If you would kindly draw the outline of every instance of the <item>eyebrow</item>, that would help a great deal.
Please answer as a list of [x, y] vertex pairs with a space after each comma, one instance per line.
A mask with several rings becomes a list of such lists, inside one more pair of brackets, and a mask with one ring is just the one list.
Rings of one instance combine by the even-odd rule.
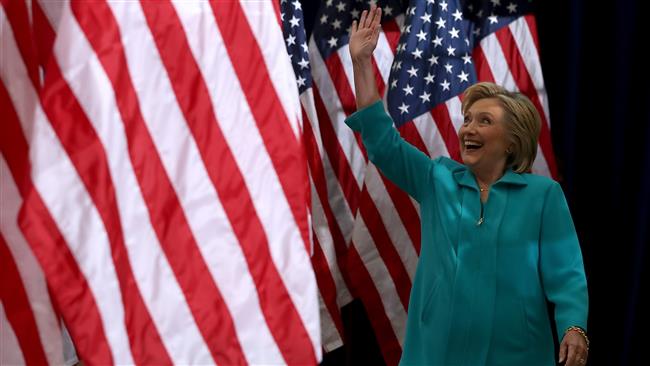
[[[483, 111], [485, 112], [478, 112], [477, 115], [480, 116], [486, 116], [490, 117], [494, 119], [494, 115], [493, 115], [489, 112]], [[468, 111], [468, 112], [465, 113], [464, 116], [472, 115], [472, 113]]]

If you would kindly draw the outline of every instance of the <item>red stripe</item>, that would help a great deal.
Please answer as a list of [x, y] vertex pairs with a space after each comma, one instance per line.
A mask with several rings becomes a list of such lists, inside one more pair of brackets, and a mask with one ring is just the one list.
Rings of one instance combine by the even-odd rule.
[[352, 214], [354, 216], [358, 208], [358, 202], [360, 193], [360, 189], [344, 152], [340, 144], [327, 110], [321, 97], [318, 87], [314, 83], [313, 87], [315, 107], [318, 115], [320, 131], [324, 149], [328, 156], [330, 163], [343, 191], [345, 197]]
[[32, 8], [35, 41], [36, 43], [39, 63], [42, 68], [45, 69], [52, 53], [55, 37], [54, 31], [38, 0], [31, 0]]
[[[220, 363], [235, 363], [246, 362], [237, 337], [234, 325], [220, 292], [213, 280], [196, 242], [174, 189], [166, 173], [143, 118], [132, 81], [125, 72], [128, 68], [125, 52], [121, 43], [118, 25], [111, 11], [105, 2], [90, 2], [73, 2], [73, 11], [81, 27], [99, 59], [115, 91], [117, 105], [124, 123], [130, 158], [157, 237], [182, 290], [197, 325], [216, 361]], [[155, 357], [158, 352], [166, 356], [166, 351], [161, 343], [159, 350], [149, 347], [138, 350]]]
[[481, 46], [480, 45], [474, 48], [472, 57], [477, 75], [478, 81], [483, 81], [490, 82], [494, 83], [495, 80], [485, 54]]
[[316, 191], [322, 206], [331, 234], [339, 268], [345, 279], [347, 276], [345, 256], [347, 251], [347, 244], [341, 230], [329, 204], [329, 198], [324, 170], [311, 124], [303, 108], [303, 114], [304, 128], [303, 132], [306, 150], [310, 171], [314, 185]]
[[[64, 149], [75, 167], [103, 222], [111, 248], [111, 253], [124, 303], [125, 323], [135, 363], [171, 363], [157, 330], [150, 316], [137, 286], [126, 248], [115, 191], [112, 181], [105, 151], [92, 125], [63, 76], [56, 61], [48, 64], [48, 71], [42, 96], [43, 108]], [[86, 21], [81, 17], [77, 17], [81, 22]]]
[[[87, 364], [113, 364], [113, 359], [96, 303], [88, 284], [39, 194], [34, 188], [29, 173], [31, 169], [27, 144], [19, 120], [4, 84], [0, 81], [0, 110], [4, 111], [3, 118], [3, 131], [0, 135], [0, 148], [23, 199], [23, 206], [19, 214], [18, 223], [32, 250], [38, 259], [47, 279], [56, 307], [66, 310], [63, 313], [70, 332], [74, 340], [79, 357]], [[84, 320], [79, 319], [82, 315]]]
[[[287, 116], [272, 81], [260, 48], [250, 27], [245, 26], [247, 19], [239, 2], [220, 2], [218, 7], [216, 1], [210, 1], [211, 6], [230, 58], [263, 140], [279, 179], [304, 242], [307, 247], [309, 242], [309, 223], [307, 215], [309, 202], [307, 198], [308, 188], [307, 165], [298, 139], [294, 145], [289, 137], [294, 135], [289, 119], [298, 116]], [[296, 184], [299, 182], [306, 182], [306, 184]]]
[[[241, 246], [257, 289], [262, 311], [271, 332], [287, 363], [316, 362], [315, 353], [308, 334], [271, 257], [268, 240], [241, 173], [219, 126], [207, 87], [187, 41], [180, 20], [169, 2], [143, 2], [142, 6], [178, 101], [217, 193]], [[218, 340], [207, 338], [214, 346], [227, 350]], [[245, 19], [243, 14], [229, 15], [241, 22]], [[296, 168], [294, 163], [285, 162], [283, 169]], [[274, 142], [266, 145], [270, 150], [278, 149]], [[257, 99], [248, 101], [252, 108], [257, 103]], [[289, 151], [291, 146], [298, 148], [298, 144], [282, 147]], [[248, 39], [239, 44], [249, 45], [252, 41]], [[267, 140], [279, 139], [278, 136], [267, 136]], [[261, 99], [269, 95], [263, 93], [255, 97]], [[286, 179], [287, 173], [279, 173], [282, 179]], [[283, 131], [279, 122], [277, 130]], [[279, 116], [276, 109], [273, 116]], [[260, 100], [260, 105], [268, 105]], [[297, 177], [295, 182], [303, 181]], [[236, 30], [244, 33], [240, 27]], [[224, 175], [230, 179], [224, 180]]]
[[337, 94], [343, 111], [347, 117], [356, 111], [356, 101], [351, 87], [352, 83], [348, 79], [343, 64], [339, 57], [337, 52], [333, 52], [324, 62], [334, 87], [334, 90]]
[[1, 2], [12, 29], [14, 38], [16, 41], [18, 49], [21, 55], [29, 76], [35, 89], [39, 90], [41, 84], [38, 74], [38, 60], [36, 56], [36, 48], [34, 42], [33, 35], [29, 19], [27, 5], [24, 0], [19, 1], [11, 0], [2, 0]]
[[531, 100], [540, 114], [542, 122], [541, 125], [541, 132], [539, 138], [539, 142], [547, 164], [552, 177], [557, 178], [557, 169], [554, 156], [548, 119], [541, 104], [534, 84], [521, 55], [509, 27], [505, 27], [494, 33], [495, 34], [503, 50], [503, 52], [515, 81], [519, 90]]
[[401, 33], [398, 25], [394, 17], [382, 23], [382, 29], [384, 32], [391, 49], [394, 55], [398, 44]]
[[376, 248], [384, 263], [394, 283], [404, 309], [408, 308], [409, 295], [411, 287], [411, 280], [401, 259], [395, 245], [391, 240], [386, 227], [383, 222], [379, 213], [365, 185], [361, 194], [360, 205], [359, 209], [365, 223]]
[[430, 111], [433, 118], [444, 141], [451, 158], [457, 161], [461, 162], [459, 144], [457, 132], [451, 120], [448, 108], [445, 103], [440, 103]]
[[528, 26], [529, 30], [534, 42], [535, 48], [540, 51], [540, 45], [538, 36], [536, 23], [534, 15], [530, 14], [531, 15], [525, 15], [524, 18]]
[[354, 287], [359, 293], [361, 299], [367, 312], [385, 362], [388, 366], [398, 365], [402, 350], [382, 302], [380, 295], [373, 280], [354, 246], [351, 246], [349, 253], [349, 269], [355, 273], [354, 280]]
[[0, 273], [2, 277], [2, 281], [0, 281], [0, 299], [4, 308], [7, 318], [16, 336], [26, 364], [29, 365], [44, 365], [48, 364], [40, 337], [35, 318], [21, 278], [16, 264], [5, 240], [4, 236], [0, 232]]
[[337, 289], [328, 264], [315, 232], [313, 232], [314, 248], [314, 253], [311, 260], [314, 268], [319, 289], [326, 307], [336, 327], [340, 337], [343, 337], [344, 333], [342, 320], [337, 301]]

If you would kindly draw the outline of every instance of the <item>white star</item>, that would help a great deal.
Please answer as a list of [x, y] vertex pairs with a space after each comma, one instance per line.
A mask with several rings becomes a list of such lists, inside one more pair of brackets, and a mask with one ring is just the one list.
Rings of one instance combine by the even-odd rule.
[[320, 19], [320, 23], [323, 24], [327, 23], [328, 17], [327, 15], [323, 15]]
[[415, 11], [417, 9], [414, 7], [413, 6], [410, 10], [410, 15], [415, 15]]
[[341, 21], [339, 19], [335, 19], [332, 23], [333, 30], [334, 29], [340, 29], [341, 27]]
[[292, 16], [292, 17], [289, 21], [291, 24], [292, 29], [294, 27], [300, 26], [299, 25], [299, 23], [300, 19], [295, 17], [296, 16]]
[[390, 16], [392, 16], [392, 13], [393, 9], [387, 5], [383, 8], [385, 15]]
[[405, 44], [404, 43], [400, 43], [400, 45], [399, 43], [396, 49], [396, 53], [400, 53], [404, 50], [405, 46]]
[[430, 66], [435, 65], [433, 64], [438, 64], [438, 57], [437, 57], [434, 55], [432, 55], [428, 60], [430, 64]]
[[465, 55], [462, 57], [464, 62], [462, 63], [465, 64], [470, 63], [471, 65], [471, 56], [469, 56], [466, 52]]
[[369, 7], [376, 6], [377, 0], [368, 0], [368, 3]]
[[327, 0], [326, 5], [328, 7], [332, 6], [333, 0]]
[[461, 71], [461, 74], [457, 75], [461, 82], [468, 82], [468, 78], [469, 74], [468, 74], [463, 71]]
[[301, 3], [297, 0], [292, 3], [296, 11], [297, 10], [302, 10], [301, 7]]
[[442, 86], [444, 92], [445, 89], [446, 90], [450, 90], [450, 83], [446, 80], [439, 84]]
[[445, 28], [446, 21], [441, 17], [434, 23], [438, 26], [438, 29], [443, 28]]
[[283, 12], [281, 12], [281, 21], [285, 21], [284, 20], [285, 13]]
[[306, 42], [304, 42], [301, 44], [301, 48], [302, 47], [304, 52], [308, 52], [308, 46]]
[[398, 61], [395, 65], [395, 69], [398, 70], [402, 69], [401, 68], [401, 65], [402, 61]]
[[418, 97], [422, 99], [422, 103], [429, 102], [431, 94], [424, 92]]
[[411, 52], [411, 53], [414, 57], [416, 59], [421, 58], [422, 51], [417, 48], [416, 47], [415, 51]]
[[410, 66], [412, 67], [408, 70], [407, 69], [407, 73], [409, 73], [411, 77], [417, 77], [417, 75], [418, 69], [414, 68], [414, 66]]
[[482, 18], [483, 16], [483, 9], [481, 9], [477, 12], [476, 16], [477, 14], [477, 17]]
[[408, 110], [409, 106], [404, 103], [402, 103], [402, 105], [397, 108], [401, 111], [401, 114], [408, 113]]
[[411, 27], [410, 23], [406, 28], [405, 33], [410, 33]]
[[442, 46], [442, 41], [444, 40], [440, 37], [436, 35], [436, 38], [432, 40], [432, 44], [433, 43], [436, 45], [433, 47]]
[[462, 12], [459, 11], [459, 9], [455, 9], [457, 10], [452, 14], [455, 20], [457, 21], [461, 21], [462, 19]]
[[341, 12], [345, 10], [346, 4], [342, 2], [339, 2], [336, 7], [339, 12]]
[[413, 95], [413, 87], [412, 87], [407, 84], [405, 88], [401, 89], [405, 92], [405, 95]]
[[498, 18], [493, 12], [488, 18], [490, 22], [490, 24], [494, 24], [498, 23]]
[[301, 76], [299, 76], [297, 80], [297, 82], [299, 87], [304, 86], [305, 86], [306, 79]]
[[451, 27], [453, 28], [449, 31], [448, 32], [450, 35], [452, 40], [454, 38], [459, 38], [459, 34], [458, 36], [459, 31], [455, 27]]
[[419, 41], [423, 41], [426, 40], [426, 33], [422, 30], [416, 35], [419, 40]]
[[464, 40], [464, 41], [467, 46], [471, 45], [470, 44], [470, 41], [466, 36]]
[[300, 62], [297, 63], [300, 65], [301, 69], [307, 68], [309, 64], [309, 61], [304, 58], [302, 58]]
[[443, 11], [447, 11], [448, 4], [447, 2], [443, 0], [439, 5], [440, 5]]
[[515, 13], [517, 10], [517, 4], [511, 3], [507, 6], [507, 8], [510, 14], [511, 13]]
[[338, 39], [333, 36], [327, 41], [329, 43], [330, 47], [336, 47]]
[[500, 0], [490, 0], [492, 3], [494, 7], [499, 6], [500, 4]]
[[435, 0], [427, 0], [427, 4], [435, 4]]
[[482, 28], [478, 27], [476, 28], [471, 32], [476, 36], [478, 36], [480, 34], [481, 30], [481, 29]]
[[397, 83], [398, 81], [399, 80], [395, 79], [391, 82], [390, 88], [393, 89], [397, 87]]
[[450, 46], [447, 48], [448, 56], [455, 56], [455, 51], [456, 49]]
[[290, 34], [288, 38], [286, 40], [287, 45], [295, 45], [295, 43], [296, 37]]
[[448, 63], [444, 65], [444, 67], [448, 73], [452, 73], [453, 66], [450, 64]]
[[420, 16], [420, 20], [421, 19], [423, 20], [423, 24], [429, 22], [430, 24], [431, 20], [431, 14], [426, 13], [422, 16]]
[[359, 17], [359, 10], [355, 9], [354, 9], [350, 12], [353, 19], [355, 19]]
[[426, 81], [426, 85], [430, 84], [428, 83], [433, 83], [435, 76], [429, 73], [426, 74], [428, 75], [424, 78]]

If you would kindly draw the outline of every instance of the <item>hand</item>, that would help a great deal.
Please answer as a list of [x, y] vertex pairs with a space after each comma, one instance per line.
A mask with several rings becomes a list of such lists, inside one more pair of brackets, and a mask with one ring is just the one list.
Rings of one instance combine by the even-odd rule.
[[349, 51], [353, 61], [362, 61], [369, 60], [377, 44], [379, 35], [381, 14], [381, 8], [377, 7], [373, 5], [368, 13], [365, 9], [362, 13], [358, 25], [356, 20], [352, 22], [349, 44]]
[[566, 360], [565, 366], [584, 366], [586, 362], [588, 353], [586, 341], [581, 334], [574, 330], [569, 330], [564, 336], [560, 345], [559, 356], [559, 362], [561, 363]]

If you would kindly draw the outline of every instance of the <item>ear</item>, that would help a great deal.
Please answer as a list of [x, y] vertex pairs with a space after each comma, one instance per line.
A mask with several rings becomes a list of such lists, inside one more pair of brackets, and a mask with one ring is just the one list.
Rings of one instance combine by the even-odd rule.
[[506, 152], [508, 155], [512, 154], [513, 146], [513, 144], [510, 144], [506, 150]]

